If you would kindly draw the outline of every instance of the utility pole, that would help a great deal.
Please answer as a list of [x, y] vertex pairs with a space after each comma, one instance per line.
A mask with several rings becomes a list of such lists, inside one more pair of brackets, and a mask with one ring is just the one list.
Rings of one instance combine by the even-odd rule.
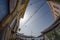
[[32, 40], [32, 29], [31, 31], [31, 40]]

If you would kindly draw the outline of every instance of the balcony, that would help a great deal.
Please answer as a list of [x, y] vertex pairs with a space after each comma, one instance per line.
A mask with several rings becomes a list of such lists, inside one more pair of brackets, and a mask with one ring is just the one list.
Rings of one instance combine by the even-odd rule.
[[60, 2], [60, 0], [46, 0], [49, 1]]

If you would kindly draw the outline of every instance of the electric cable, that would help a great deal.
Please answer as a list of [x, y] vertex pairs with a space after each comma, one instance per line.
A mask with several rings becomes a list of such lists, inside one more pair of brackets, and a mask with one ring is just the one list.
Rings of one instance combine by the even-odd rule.
[[25, 23], [22, 27], [29, 22], [32, 17], [43, 7], [46, 2], [45, 2], [42, 4], [41, 5], [33, 14]]

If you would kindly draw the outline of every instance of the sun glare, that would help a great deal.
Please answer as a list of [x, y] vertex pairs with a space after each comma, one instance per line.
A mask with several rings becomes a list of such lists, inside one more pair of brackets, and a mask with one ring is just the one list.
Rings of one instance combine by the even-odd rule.
[[27, 19], [27, 14], [25, 14], [23, 19], [22, 17], [20, 20], [21, 22], [25, 22]]

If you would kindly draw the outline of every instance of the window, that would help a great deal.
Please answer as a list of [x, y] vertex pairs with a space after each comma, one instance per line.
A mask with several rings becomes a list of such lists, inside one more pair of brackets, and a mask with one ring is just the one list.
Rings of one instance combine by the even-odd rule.
[[58, 6], [54, 5], [53, 6], [54, 8], [59, 9], [60, 9]]
[[60, 13], [59, 12], [55, 10], [57, 16], [60, 16]]
[[21, 4], [24, 4], [25, 0], [22, 0]]
[[60, 13], [59, 12], [55, 10], [56, 13]]
[[10, 28], [13, 30], [17, 22], [17, 19], [15, 17], [14, 19], [10, 25]]
[[13, 30], [17, 22], [17, 20], [15, 20], [15, 22], [13, 24], [13, 28], [12, 28]]

